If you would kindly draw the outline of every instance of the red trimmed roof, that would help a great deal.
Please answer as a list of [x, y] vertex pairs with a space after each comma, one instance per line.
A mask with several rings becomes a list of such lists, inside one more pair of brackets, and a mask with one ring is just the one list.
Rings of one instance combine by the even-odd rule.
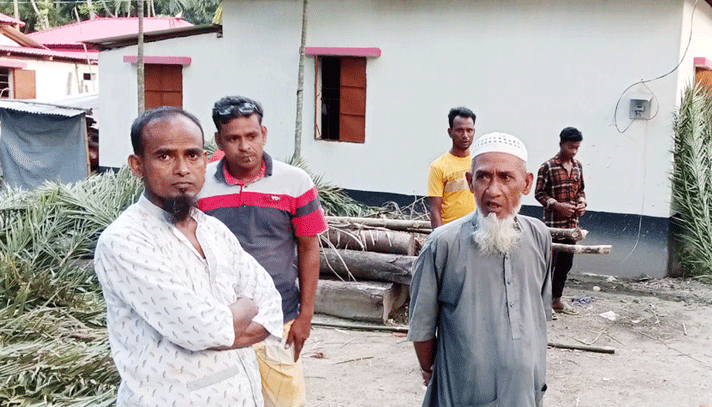
[[[28, 34], [30, 38], [44, 45], [55, 45], [78, 44], [84, 41], [90, 41], [102, 38], [134, 34], [138, 34], [138, 17], [130, 17], [108, 18], [100, 17], [94, 19], [66, 25]], [[145, 17], [144, 22], [144, 32], [149, 32], [193, 26], [194, 25], [177, 17]]]
[[4, 14], [0, 13], [0, 24], [5, 24], [16, 25], [20, 27], [25, 25], [24, 21], [19, 20]]
[[4, 46], [0, 45], [0, 55], [5, 56], [16, 56], [35, 57], [39, 57], [42, 59], [53, 59], [78, 61], [86, 63], [88, 58], [94, 65], [98, 60], [98, 51], [92, 50], [88, 50], [88, 52], [65, 52], [46, 49], [10, 46]]

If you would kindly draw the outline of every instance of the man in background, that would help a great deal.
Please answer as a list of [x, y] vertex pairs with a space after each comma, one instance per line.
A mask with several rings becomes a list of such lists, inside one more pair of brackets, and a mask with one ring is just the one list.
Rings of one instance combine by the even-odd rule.
[[469, 148], [474, 139], [476, 115], [467, 107], [457, 107], [450, 110], [448, 117], [449, 127], [447, 131], [452, 141], [452, 146], [450, 150], [431, 163], [428, 178], [428, 205], [431, 223], [433, 229], [470, 213], [475, 209], [475, 200], [467, 184], [465, 174], [470, 168], [471, 160]]
[[[542, 164], [538, 172], [535, 194], [536, 200], [544, 206], [543, 215], [545, 224], [550, 227], [559, 228], [577, 228], [579, 224], [579, 217], [584, 214], [587, 205], [585, 197], [582, 163], [574, 158], [578, 151], [582, 140], [582, 134], [577, 128], [567, 127], [560, 132], [560, 150], [554, 157]], [[567, 276], [573, 265], [573, 253], [560, 252], [553, 253], [552, 308], [557, 312], [567, 314], [577, 314], [572, 306], [562, 301], [563, 290], [566, 282]], [[555, 239], [554, 243], [575, 244], [576, 240], [566, 239]]]
[[205, 185], [199, 196], [199, 208], [223, 221], [237, 237], [241, 244], [269, 273], [281, 295], [284, 318], [284, 343], [273, 345], [262, 343], [255, 345], [260, 368], [265, 406], [293, 407], [306, 405], [305, 382], [299, 355], [310, 332], [319, 273], [319, 235], [328, 228], [319, 202], [317, 190], [308, 174], [304, 170], [273, 160], [264, 150], [268, 129], [262, 124], [263, 110], [259, 103], [245, 96], [224, 97], [215, 103], [212, 114], [216, 128], [215, 139], [218, 147], [226, 153], [222, 159], [208, 165]]

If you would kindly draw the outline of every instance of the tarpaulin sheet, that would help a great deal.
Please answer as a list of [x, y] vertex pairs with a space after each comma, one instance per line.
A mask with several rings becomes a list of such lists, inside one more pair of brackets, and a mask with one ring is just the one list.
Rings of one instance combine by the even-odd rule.
[[39, 114], [0, 108], [0, 162], [3, 173], [3, 182], [8, 185], [28, 189], [34, 189], [44, 183], [45, 180], [59, 181], [65, 183], [75, 182], [87, 178], [87, 157], [85, 139], [85, 116], [83, 112], [72, 117], [54, 114]]

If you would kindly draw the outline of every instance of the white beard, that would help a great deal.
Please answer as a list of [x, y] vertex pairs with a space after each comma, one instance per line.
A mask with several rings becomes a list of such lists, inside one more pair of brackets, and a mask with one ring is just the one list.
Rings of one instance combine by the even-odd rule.
[[[479, 245], [481, 252], [486, 255], [508, 254], [516, 247], [521, 237], [521, 231], [514, 220], [515, 215], [508, 216], [502, 219], [497, 218], [495, 213], [491, 213], [485, 217], [477, 207], [477, 229], [474, 233], [475, 242]], [[516, 214], [520, 211], [518, 206], [513, 213]]]

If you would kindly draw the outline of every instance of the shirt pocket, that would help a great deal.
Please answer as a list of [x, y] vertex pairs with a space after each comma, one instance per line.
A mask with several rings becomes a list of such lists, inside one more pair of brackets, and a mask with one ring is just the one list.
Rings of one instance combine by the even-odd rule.
[[463, 287], [466, 273], [465, 267], [458, 265], [453, 268], [446, 268], [443, 272], [440, 282], [440, 286], [438, 294], [438, 302], [456, 306], [459, 302]]

